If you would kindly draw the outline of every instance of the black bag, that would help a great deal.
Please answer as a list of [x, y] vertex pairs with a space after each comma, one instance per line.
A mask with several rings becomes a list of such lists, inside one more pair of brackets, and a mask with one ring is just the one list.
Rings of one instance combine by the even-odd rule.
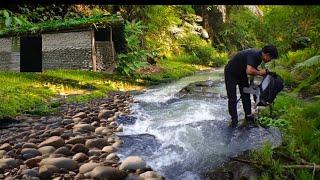
[[260, 94], [257, 98], [256, 96], [255, 99], [258, 98], [257, 100], [258, 100], [257, 106], [265, 106], [269, 105], [273, 102], [277, 95], [284, 87], [283, 79], [280, 76], [273, 72], [268, 72], [268, 73], [262, 80], [259, 86]]

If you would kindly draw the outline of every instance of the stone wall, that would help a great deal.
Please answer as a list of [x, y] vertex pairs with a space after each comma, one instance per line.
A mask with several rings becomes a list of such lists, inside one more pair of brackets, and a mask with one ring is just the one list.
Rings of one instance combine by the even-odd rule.
[[[97, 62], [97, 70], [105, 71], [109, 73], [113, 72], [113, 71], [115, 68], [115, 58], [112, 54], [112, 42], [108, 41], [104, 42], [105, 41], [96, 41]], [[113, 52], [115, 53], [115, 51]], [[113, 55], [115, 56], [115, 54]]]
[[1, 51], [0, 54], [0, 70], [8, 70], [9, 68], [9, 66], [11, 55], [10, 56], [11, 52], [9, 52]]
[[17, 56], [17, 52], [12, 52], [12, 42], [11, 38], [0, 38], [0, 45], [1, 43], [0, 50], [0, 70], [5, 70], [20, 71], [20, 63], [19, 52]]
[[92, 69], [91, 56], [91, 36], [90, 31], [84, 31], [80, 32], [71, 32], [63, 33], [43, 34], [42, 37], [43, 62], [43, 69], [56, 69], [60, 68], [65, 69]]
[[[79, 32], [55, 33], [42, 35], [42, 64], [43, 70], [50, 69], [77, 69], [92, 70], [91, 43], [91, 31], [81, 31]], [[12, 42], [11, 38], [0, 38], [0, 70], [14, 70], [19, 71], [20, 63], [20, 54], [16, 52], [12, 52]], [[115, 69], [115, 63], [114, 59], [112, 55], [112, 45], [110, 41], [105, 42], [97, 41], [96, 42], [97, 66], [97, 70], [111, 72]]]

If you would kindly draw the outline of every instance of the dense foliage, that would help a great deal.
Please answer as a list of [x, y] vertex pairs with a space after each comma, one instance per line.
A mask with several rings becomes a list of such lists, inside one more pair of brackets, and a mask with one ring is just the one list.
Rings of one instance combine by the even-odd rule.
[[[123, 78], [129, 78], [130, 83], [144, 82], [150, 84], [166, 82], [191, 74], [197, 70], [197, 65], [216, 67], [223, 66], [235, 52], [248, 48], [260, 48], [269, 43], [276, 45], [279, 51], [279, 58], [272, 63], [268, 63], [266, 67], [276, 72], [285, 80], [285, 90], [274, 102], [272, 115], [268, 114], [268, 109], [263, 110], [258, 122], [267, 127], [272, 126], [280, 128], [284, 135], [284, 142], [279, 148], [275, 149], [268, 145], [261, 150], [252, 153], [251, 158], [264, 164], [261, 168], [261, 179], [306, 179], [319, 178], [319, 173], [314, 173], [309, 169], [286, 169], [283, 165], [288, 163], [288, 159], [284, 160], [279, 154], [284, 154], [292, 159], [288, 164], [300, 164], [304, 162], [320, 164], [320, 130], [319, 98], [320, 92], [320, 6], [258, 6], [250, 7], [246, 6], [184, 5], [91, 5], [19, 5], [19, 8], [0, 9], [0, 34], [5, 33], [10, 29], [22, 34], [30, 30], [40, 32], [45, 29], [51, 29], [98, 22], [100, 18], [110, 14], [120, 14], [126, 21], [124, 34], [127, 42], [128, 51], [117, 55], [117, 72], [116, 79], [92, 72], [87, 72], [80, 76], [77, 71], [49, 71], [40, 75], [32, 74], [20, 74], [1, 72], [1, 83], [0, 92], [6, 96], [0, 96], [0, 117], [15, 115], [23, 110], [33, 113], [47, 113], [51, 104], [38, 107], [57, 94], [67, 90], [84, 92], [88, 93], [72, 100], [77, 101], [103, 96], [105, 92], [118, 88], [124, 84]], [[252, 11], [259, 10], [259, 14]]]

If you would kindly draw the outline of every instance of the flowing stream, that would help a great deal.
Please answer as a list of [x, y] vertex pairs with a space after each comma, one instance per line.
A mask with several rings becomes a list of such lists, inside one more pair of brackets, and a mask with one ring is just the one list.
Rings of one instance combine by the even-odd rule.
[[[227, 101], [223, 75], [223, 69], [214, 69], [210, 71], [196, 73], [195, 75], [183, 78], [175, 82], [155, 87], [135, 95], [134, 98], [137, 102], [132, 105], [131, 109], [133, 114], [129, 116], [119, 118], [118, 122], [124, 124], [124, 131], [117, 134], [123, 139], [124, 143], [122, 147], [118, 152], [121, 159], [131, 155], [137, 155], [143, 158], [153, 169], [161, 174], [168, 180], [189, 180], [206, 179], [203, 175], [207, 170], [221, 166], [224, 162], [228, 161], [228, 157], [236, 156], [249, 149], [256, 149], [262, 146], [265, 141], [270, 141], [273, 146], [278, 146], [281, 142], [281, 134], [277, 129], [273, 128], [266, 129], [261, 127], [232, 129], [228, 127], [230, 119], [228, 114]], [[179, 95], [179, 91], [191, 83], [205, 81], [211, 85], [210, 90], [202, 95], [197, 95], [183, 96]], [[238, 104], [238, 112], [241, 120], [244, 116], [240, 100]]]

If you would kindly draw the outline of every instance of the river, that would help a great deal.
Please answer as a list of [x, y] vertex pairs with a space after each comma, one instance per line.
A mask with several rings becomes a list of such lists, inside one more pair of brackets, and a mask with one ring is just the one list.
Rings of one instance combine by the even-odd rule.
[[[209, 71], [199, 72], [194, 75], [183, 78], [175, 82], [153, 87], [143, 92], [134, 95], [135, 102], [131, 107], [132, 115], [119, 118], [118, 122], [124, 124], [123, 132], [117, 134], [123, 139], [124, 143], [122, 147], [118, 152], [121, 159], [131, 155], [137, 155], [143, 158], [147, 164], [164, 176], [167, 180], [200, 180], [205, 179], [204, 174], [207, 170], [218, 167], [227, 161], [229, 157], [237, 156], [247, 150], [260, 148], [266, 140], [271, 142], [273, 146], [277, 146], [281, 144], [281, 134], [277, 129], [273, 128], [266, 129], [261, 127], [257, 127], [248, 129], [232, 129], [228, 127], [229, 119], [225, 86], [223, 79], [223, 69], [214, 69]], [[180, 90], [191, 83], [205, 81], [213, 84], [210, 89], [211, 94], [206, 94], [199, 96], [178, 96]], [[238, 104], [238, 112], [241, 120], [244, 116], [241, 101]]]

